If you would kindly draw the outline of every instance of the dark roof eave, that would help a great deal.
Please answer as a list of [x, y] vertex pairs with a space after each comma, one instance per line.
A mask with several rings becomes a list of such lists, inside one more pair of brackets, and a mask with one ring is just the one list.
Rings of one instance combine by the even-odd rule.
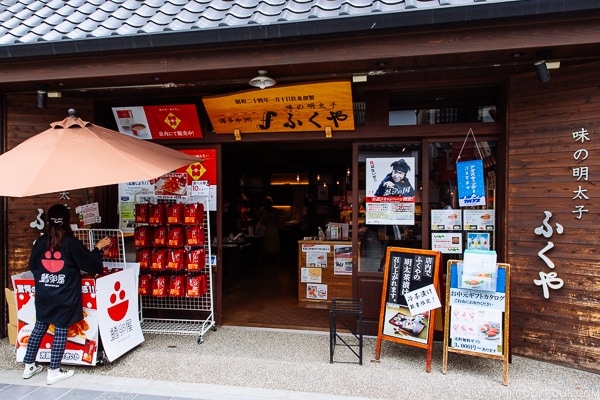
[[11, 59], [117, 51], [156, 49], [179, 46], [208, 45], [289, 38], [306, 37], [317, 35], [372, 31], [399, 28], [405, 28], [464, 22], [471, 22], [521, 17], [527, 17], [594, 10], [600, 10], [599, 0], [531, 0], [513, 2], [484, 4], [476, 6], [462, 6], [424, 10], [406, 11], [399, 13], [375, 13], [365, 16], [330, 19], [319, 19], [297, 22], [286, 22], [270, 25], [249, 25], [241, 27], [224, 27], [207, 30], [196, 30], [181, 32], [162, 32], [154, 34], [142, 33], [131, 36], [116, 36], [105, 38], [93, 38], [81, 40], [65, 40], [53, 42], [44, 42], [10, 45], [0, 47], [0, 59]]

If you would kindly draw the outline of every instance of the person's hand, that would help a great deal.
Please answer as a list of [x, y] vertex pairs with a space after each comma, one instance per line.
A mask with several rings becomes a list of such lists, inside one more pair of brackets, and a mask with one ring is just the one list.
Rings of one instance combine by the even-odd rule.
[[384, 185], [385, 187], [390, 188], [394, 187], [394, 184], [393, 183], [388, 181], [389, 182], [385, 182]]
[[110, 237], [107, 236], [101, 239], [97, 242], [95, 247], [96, 247], [101, 250], [102, 250], [111, 244], [111, 240]]

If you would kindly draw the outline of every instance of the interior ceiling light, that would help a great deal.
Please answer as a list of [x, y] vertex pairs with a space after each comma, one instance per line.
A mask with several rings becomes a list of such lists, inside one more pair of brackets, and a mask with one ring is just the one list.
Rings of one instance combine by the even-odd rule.
[[262, 89], [273, 86], [277, 83], [276, 82], [275, 80], [267, 76], [267, 71], [265, 70], [258, 70], [259, 75], [253, 78], [249, 81], [250, 86], [256, 87]]

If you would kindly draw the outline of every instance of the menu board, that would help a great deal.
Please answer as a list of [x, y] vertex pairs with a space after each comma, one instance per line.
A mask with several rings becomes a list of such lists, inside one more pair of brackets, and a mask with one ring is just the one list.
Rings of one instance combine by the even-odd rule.
[[440, 307], [439, 298], [439, 277], [441, 253], [436, 251], [395, 247], [387, 247], [386, 257], [378, 334], [376, 346], [376, 359], [380, 358], [381, 341], [386, 340], [428, 349], [427, 350], [426, 372], [430, 372], [433, 338], [435, 309]]

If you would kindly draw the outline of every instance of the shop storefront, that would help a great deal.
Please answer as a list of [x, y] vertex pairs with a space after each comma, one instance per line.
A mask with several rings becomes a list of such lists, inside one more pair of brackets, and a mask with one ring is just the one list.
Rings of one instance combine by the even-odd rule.
[[[241, 37], [216, 39], [215, 43], [192, 43], [195, 39], [183, 32], [178, 40], [140, 50], [125, 44], [110, 54], [67, 49], [49, 54], [46, 41], [23, 45], [36, 54], [34, 59], [13, 42], [15, 53], [6, 54], [1, 79], [4, 152], [65, 116], [66, 110], [75, 105], [81, 118], [184, 151], [215, 151], [214, 207], [210, 211], [209, 241], [214, 257], [214, 308], [217, 325], [223, 322], [222, 297], [236, 277], [255, 257], [237, 242], [240, 233], [251, 238], [258, 224], [249, 217], [269, 194], [286, 222], [281, 250], [293, 252], [299, 302], [327, 301], [333, 294], [314, 270], [324, 252], [336, 273], [329, 277], [342, 287], [342, 294], [364, 299], [365, 332], [376, 333], [383, 285], [382, 256], [388, 246], [440, 250], [444, 260], [459, 259], [470, 244], [495, 250], [499, 261], [512, 265], [512, 352], [553, 361], [552, 349], [564, 355], [567, 365], [597, 371], [597, 287], [599, 279], [594, 257], [598, 239], [589, 234], [597, 209], [593, 170], [597, 166], [598, 96], [599, 14], [595, 5], [578, 4], [582, 8], [557, 13], [556, 2], [528, 1], [519, 12], [503, 3], [397, 11], [399, 17], [411, 13], [412, 21], [400, 17], [397, 27], [387, 19], [349, 13], [368, 26], [386, 26], [375, 30], [346, 25], [350, 17], [341, 18], [340, 32], [328, 32], [320, 19], [290, 46], [286, 23], [278, 34], [263, 32], [266, 40], [248, 40], [252, 27], [239, 27]], [[135, 228], [134, 201], [124, 201], [117, 187], [104, 187], [24, 198], [5, 198], [1, 250], [6, 254], [2, 276], [8, 288], [11, 275], [25, 271], [29, 244], [38, 231], [28, 228], [40, 209], [63, 200], [74, 206], [98, 201], [105, 227]], [[140, 108], [193, 105], [201, 136], [159, 137], [151, 119], [142, 127], [126, 122]], [[329, 87], [321, 105], [330, 118], [319, 120], [311, 107], [278, 112], [286, 118], [278, 121], [265, 105], [270, 98], [291, 104], [291, 97], [304, 95], [307, 86], [326, 87], [329, 82], [342, 82], [343, 94]], [[481, 161], [484, 183], [482, 204], [474, 208], [460, 202], [457, 161]], [[560, 69], [550, 70], [551, 81], [540, 82], [533, 65], [543, 53], [549, 61], [561, 61]], [[247, 82], [262, 68], [278, 82], [272, 87], [250, 89]], [[384, 179], [401, 170], [406, 186], [386, 191]], [[481, 209], [492, 222], [482, 225], [470, 222], [464, 210]], [[558, 34], [548, 27], [548, 17], [571, 35]], [[319, 226], [331, 253], [319, 250]], [[430, 28], [424, 21], [437, 14], [444, 22]], [[474, 9], [473, 21], [465, 23], [460, 11]], [[530, 6], [547, 2], [544, 18]], [[532, 38], [541, 35], [548, 39], [543, 48]], [[460, 216], [462, 224], [445, 223]], [[351, 107], [334, 111], [334, 104]], [[313, 36], [322, 31], [327, 40]], [[188, 312], [175, 306], [175, 313]], [[250, 118], [242, 113], [258, 112]], [[223, 118], [224, 111], [236, 113]]]

